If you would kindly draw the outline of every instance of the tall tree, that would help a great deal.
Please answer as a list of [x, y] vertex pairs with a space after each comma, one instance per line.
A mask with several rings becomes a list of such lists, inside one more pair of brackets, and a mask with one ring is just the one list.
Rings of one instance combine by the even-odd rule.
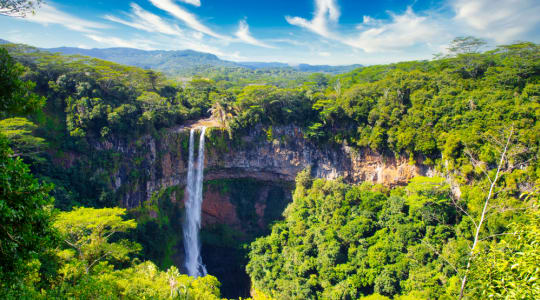
[[45, 98], [32, 93], [32, 91], [36, 84], [30, 81], [25, 81], [20, 78], [24, 72], [24, 67], [16, 62], [8, 53], [6, 49], [0, 48], [0, 118], [13, 114], [18, 115], [28, 114], [36, 111], [42, 107], [45, 102]]
[[6, 136], [10, 142], [10, 146], [15, 150], [14, 156], [22, 156], [35, 158], [34, 154], [38, 153], [45, 144], [45, 140], [40, 137], [33, 136], [32, 133], [37, 127], [34, 123], [25, 118], [16, 117], [18, 118], [11, 118], [0, 120], [0, 132]]
[[[43, 254], [55, 244], [55, 232], [51, 225], [53, 198], [48, 195], [53, 186], [40, 183], [31, 174], [28, 166], [19, 158], [15, 158], [2, 131], [0, 131], [0, 283], [0, 293], [4, 293], [17, 288], [24, 280], [28, 270], [29, 262]], [[33, 83], [28, 81], [23, 81], [19, 78], [22, 73], [22, 67], [14, 62], [4, 49], [0, 49], [0, 116], [14, 114], [22, 114], [35, 112], [43, 105], [44, 99], [32, 93]]]
[[[467, 257], [467, 263], [461, 278], [461, 286], [459, 299], [463, 298], [466, 292], [467, 284], [470, 271], [475, 261], [478, 250], [479, 244], [482, 240], [482, 235], [485, 230], [485, 224], [490, 211], [497, 207], [492, 203], [497, 196], [497, 191], [501, 177], [505, 174], [510, 173], [516, 165], [515, 159], [528, 150], [521, 147], [515, 140], [515, 130], [512, 126], [501, 140], [494, 138], [493, 146], [498, 149], [498, 161], [495, 169], [489, 169], [484, 171], [487, 180], [489, 185], [486, 192], [481, 211], [478, 217], [474, 217], [464, 209], [458, 206], [456, 207], [467, 215], [473, 225], [473, 230], [474, 234], [470, 251]], [[474, 166], [480, 168], [487, 163], [478, 160], [470, 151], [466, 150]]]
[[478, 53], [480, 49], [482, 49], [487, 44], [485, 40], [471, 36], [466, 36], [462, 37], [456, 37], [450, 44], [448, 48], [449, 52], [454, 55], [463, 54], [469, 54]]
[[63, 254], [69, 260], [74, 258], [80, 262], [84, 268], [85, 273], [89, 273], [95, 265], [102, 261], [107, 260], [125, 261], [129, 258], [129, 254], [136, 252], [140, 250], [140, 245], [125, 240], [121, 240], [117, 242], [110, 242], [111, 237], [117, 233], [125, 232], [138, 226], [134, 220], [123, 220], [126, 209], [116, 208], [110, 208], [98, 209], [81, 207], [69, 212], [60, 213], [55, 221], [54, 226], [63, 236], [64, 242], [71, 249], [75, 250], [76, 258], [68, 251]]
[[6, 290], [12, 289], [22, 282], [28, 269], [28, 263], [33, 259], [38, 258], [40, 254], [46, 252], [55, 242], [55, 234], [51, 225], [52, 217], [51, 212], [54, 200], [49, 194], [52, 186], [39, 183], [31, 174], [28, 166], [19, 158], [12, 158], [12, 150], [8, 147], [7, 140], [0, 135], [0, 283], [0, 294]]
[[230, 108], [223, 98], [215, 101], [209, 111], [211, 113], [211, 117], [218, 121], [219, 125], [228, 132], [230, 138], [232, 134], [231, 123], [233, 118], [233, 114], [231, 113]]
[[527, 196], [526, 201], [532, 204], [519, 219], [511, 224], [501, 240], [497, 242], [493, 241], [480, 251], [478, 251], [477, 262], [471, 270], [470, 282], [471, 296], [476, 299], [540, 299], [540, 269], [538, 265], [540, 258], [540, 224], [539, 193], [540, 189], [538, 185], [535, 191]]

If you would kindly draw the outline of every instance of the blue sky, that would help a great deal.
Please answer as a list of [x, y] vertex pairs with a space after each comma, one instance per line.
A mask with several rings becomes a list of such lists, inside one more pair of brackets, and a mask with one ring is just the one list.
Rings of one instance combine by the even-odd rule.
[[171, 50], [191, 49], [215, 54], [224, 59], [239, 61], [275, 61], [293, 64], [302, 63], [339, 65], [346, 64], [372, 64], [421, 59], [430, 59], [434, 53], [444, 52], [448, 43], [456, 36], [471, 35], [486, 39], [492, 46], [522, 40], [540, 42], [540, 0], [420, 0], [412, 1], [380, 0], [376, 1], [352, 0], [145, 0], [76, 1], [56, 0], [47, 2], [32, 15], [22, 18], [0, 16], [0, 38], [41, 47], [70, 46], [88, 48], [124, 47]]

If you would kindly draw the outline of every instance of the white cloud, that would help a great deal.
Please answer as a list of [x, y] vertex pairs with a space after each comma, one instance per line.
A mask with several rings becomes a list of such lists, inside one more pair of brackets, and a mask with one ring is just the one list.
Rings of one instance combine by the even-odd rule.
[[301, 41], [298, 39], [297, 39], [278, 38], [274, 39], [268, 39], [269, 42], [276, 43], [289, 44], [295, 46], [308, 46], [309, 44], [303, 41]]
[[329, 23], [337, 23], [340, 16], [340, 11], [337, 5], [336, 0], [315, 0], [316, 4], [316, 9], [312, 20], [307, 20], [303, 18], [299, 17], [295, 17], [285, 16], [286, 19], [289, 24], [299, 26], [305, 28], [322, 36], [326, 37], [330, 37], [331, 33], [328, 27]]
[[193, 39], [194, 38], [198, 40], [202, 40], [204, 36], [202, 33], [196, 31], [192, 32]]
[[201, 6], [201, 4], [200, 0], [179, 0], [182, 2], [193, 5], [199, 7]]
[[398, 15], [394, 14], [390, 14], [391, 18], [390, 22], [385, 23], [370, 17], [364, 17], [364, 23], [357, 28], [361, 31], [357, 36], [344, 38], [342, 42], [353, 47], [364, 50], [365, 52], [388, 51], [397, 50], [423, 43], [428, 43], [445, 36], [439, 24], [431, 18], [427, 16], [419, 16], [409, 7], [404, 14]]
[[258, 40], [251, 36], [249, 29], [249, 26], [245, 20], [241, 20], [239, 23], [239, 27], [235, 35], [239, 40], [249, 44], [261, 47], [270, 48], [276, 48], [272, 46]]
[[39, 23], [44, 25], [53, 24], [58, 24], [72, 30], [86, 33], [90, 33], [95, 32], [95, 29], [103, 29], [108, 27], [103, 24], [95, 22], [84, 20], [63, 12], [48, 4], [42, 4], [40, 9], [36, 10], [36, 14], [30, 14], [24, 19], [32, 22]]
[[154, 42], [147, 40], [126, 40], [114, 37], [109, 36], [105, 37], [95, 34], [87, 34], [86, 36], [91, 39], [95, 41], [103, 44], [109, 46], [116, 47], [120, 47], [133, 48], [147, 50], [155, 50], [155, 47], [151, 46]]
[[189, 27], [195, 30], [210, 36], [220, 39], [228, 39], [228, 38], [217, 33], [212, 30], [200, 22], [195, 15], [187, 11], [170, 0], [150, 0], [151, 3], [158, 8], [168, 12], [172, 15], [186, 23]]
[[521, 38], [527, 38], [527, 34], [538, 28], [540, 12], [540, 5], [538, 0], [477, 0], [473, 1], [467, 0], [452, 0], [451, 5], [455, 12], [455, 21], [469, 26], [472, 34], [493, 39], [499, 43], [505, 43], [514, 41]]
[[202, 43], [197, 41], [187, 41], [181, 45], [186, 49], [213, 54], [222, 57], [227, 56], [224, 52], [219, 49]]
[[139, 45], [140, 40], [136, 42], [115, 38], [104, 38], [100, 36], [90, 35], [88, 37], [94, 40], [107, 45], [144, 49], [165, 49], [175, 50], [179, 47], [192, 50], [214, 54], [220, 56], [226, 56], [226, 54], [214, 47], [206, 45], [202, 42], [204, 34], [199, 31], [195, 31], [183, 32], [178, 26], [167, 24], [162, 18], [143, 9], [135, 3], [131, 3], [132, 11], [129, 15], [130, 21], [124, 20], [114, 16], [105, 16], [105, 19], [138, 29], [150, 32], [162, 33], [170, 36], [174, 36], [174, 39], [164, 37], [157, 39], [142, 41], [143, 43]]
[[149, 32], [154, 32], [172, 35], [182, 36], [182, 30], [176, 25], [170, 25], [163, 21], [160, 17], [145, 10], [135, 3], [131, 3], [132, 13], [128, 15], [132, 21], [127, 21], [111, 15], [106, 15], [105, 18], [111, 21], [115, 22], [138, 29], [143, 30]]
[[330, 57], [331, 55], [331, 53], [327, 52], [319, 52], [318, 55], [324, 57]]
[[409, 7], [402, 15], [390, 13], [390, 20], [386, 21], [375, 19], [369, 16], [363, 16], [363, 23], [355, 27], [359, 32], [354, 34], [343, 35], [338, 32], [333, 32], [328, 28], [330, 23], [337, 23], [340, 15], [336, 0], [314, 0], [316, 5], [316, 10], [314, 18], [310, 21], [299, 17], [285, 17], [290, 24], [305, 28], [327, 39], [334, 40], [357, 49], [360, 49], [366, 52], [387, 51], [394, 51], [417, 45], [418, 44], [430, 42], [443, 36], [441, 26], [432, 18], [428, 16], [419, 16]]

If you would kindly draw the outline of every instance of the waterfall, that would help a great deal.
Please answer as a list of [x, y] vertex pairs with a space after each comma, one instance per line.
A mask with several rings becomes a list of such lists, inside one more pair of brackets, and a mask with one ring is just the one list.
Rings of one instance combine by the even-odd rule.
[[191, 128], [189, 142], [189, 156], [187, 182], [187, 194], [188, 198], [185, 207], [186, 215], [183, 228], [185, 255], [185, 266], [189, 275], [194, 277], [205, 276], [207, 273], [206, 269], [202, 262], [202, 258], [200, 254], [200, 249], [201, 245], [199, 239], [199, 232], [201, 225], [201, 214], [203, 182], [204, 160], [204, 147], [206, 127], [202, 127], [200, 138], [198, 156], [195, 170], [194, 155], [194, 141], [195, 130]]

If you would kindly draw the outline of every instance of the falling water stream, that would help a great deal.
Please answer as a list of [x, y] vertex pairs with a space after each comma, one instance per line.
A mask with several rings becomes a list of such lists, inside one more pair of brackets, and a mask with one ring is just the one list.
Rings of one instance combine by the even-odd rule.
[[201, 244], [199, 240], [199, 232], [201, 225], [201, 212], [203, 188], [204, 154], [204, 147], [206, 127], [202, 127], [201, 132], [198, 152], [197, 163], [195, 164], [194, 150], [195, 130], [191, 128], [189, 142], [189, 156], [187, 182], [187, 192], [188, 198], [186, 202], [186, 216], [183, 228], [185, 255], [185, 265], [188, 275], [195, 277], [204, 276], [208, 273], [202, 262], [200, 251]]

